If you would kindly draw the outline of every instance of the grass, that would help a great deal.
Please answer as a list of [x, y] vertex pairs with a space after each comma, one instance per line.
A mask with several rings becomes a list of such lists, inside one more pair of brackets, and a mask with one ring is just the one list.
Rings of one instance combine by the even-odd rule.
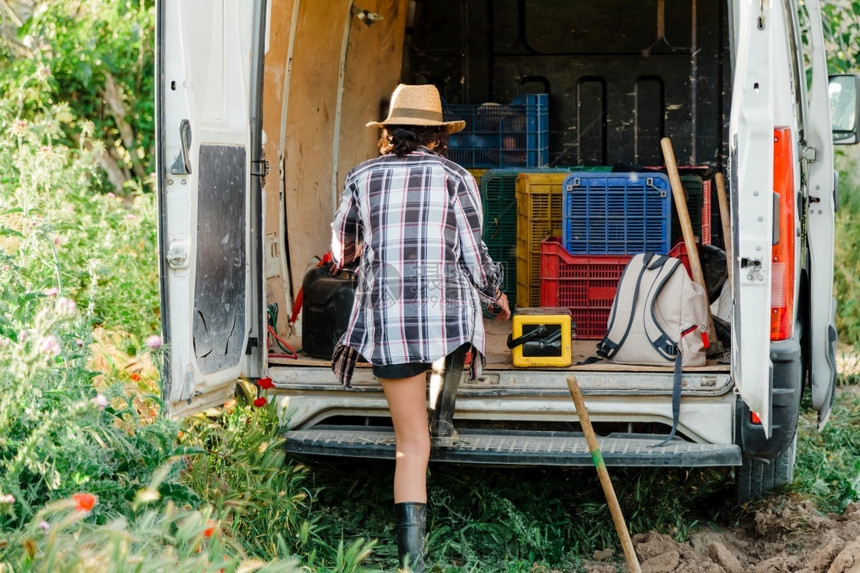
[[[428, 510], [428, 562], [435, 562], [444, 571], [524, 571], [536, 564], [546, 568], [571, 568], [584, 557], [609, 547], [620, 556], [620, 547], [600, 483], [593, 468], [495, 468], [450, 464], [433, 464], [430, 468]], [[694, 524], [716, 520], [731, 509], [732, 493], [727, 471], [703, 470], [609, 468], [614, 486], [631, 533], [659, 530], [684, 540]], [[316, 459], [302, 461], [311, 467], [319, 494], [314, 507], [330, 527], [327, 534], [350, 539], [366, 536], [377, 539], [379, 544], [367, 564], [390, 568], [395, 558], [392, 504], [390, 489], [393, 466], [391, 461]]]

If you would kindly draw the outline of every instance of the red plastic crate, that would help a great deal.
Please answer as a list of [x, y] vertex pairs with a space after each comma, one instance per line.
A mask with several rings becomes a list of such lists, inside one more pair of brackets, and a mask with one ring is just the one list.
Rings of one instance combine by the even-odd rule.
[[624, 269], [633, 256], [627, 255], [571, 255], [563, 248], [560, 237], [554, 237], [541, 242], [540, 249], [541, 260], [540, 301], [541, 306], [570, 308], [574, 322], [577, 339], [600, 339], [605, 335], [609, 316], [619, 281]]
[[668, 254], [668, 256], [679, 258], [687, 271], [688, 276], [692, 277], [692, 273], [689, 258], [687, 254], [686, 245], [683, 240], [675, 244]]

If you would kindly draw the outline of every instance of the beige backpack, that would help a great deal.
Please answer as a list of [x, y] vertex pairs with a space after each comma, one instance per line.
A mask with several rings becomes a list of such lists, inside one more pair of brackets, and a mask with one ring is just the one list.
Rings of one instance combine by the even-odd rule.
[[598, 344], [597, 354], [618, 363], [646, 365], [674, 365], [673, 406], [673, 424], [671, 432], [663, 443], [668, 442], [674, 435], [677, 426], [680, 398], [682, 366], [700, 366], [706, 364], [706, 350], [708, 346], [707, 330], [709, 309], [707, 295], [703, 288], [690, 278], [679, 259], [653, 253], [642, 253], [634, 256], [625, 268], [619, 283], [608, 322], [607, 333]]

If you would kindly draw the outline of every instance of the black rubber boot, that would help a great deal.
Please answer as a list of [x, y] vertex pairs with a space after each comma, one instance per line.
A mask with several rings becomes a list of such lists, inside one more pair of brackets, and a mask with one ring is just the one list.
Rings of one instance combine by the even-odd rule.
[[423, 557], [424, 541], [426, 518], [426, 504], [415, 502], [395, 503], [396, 531], [396, 537], [398, 552], [399, 567], [417, 573], [424, 573], [426, 569]]
[[[450, 447], [456, 442], [459, 436], [453, 424], [456, 396], [463, 372], [466, 355], [471, 346], [467, 344], [460, 347], [446, 357], [442, 372], [433, 370], [432, 375], [441, 377], [441, 384], [436, 394], [435, 406], [431, 398], [431, 404], [430, 413], [430, 429], [431, 445], [439, 447]], [[434, 391], [432, 380], [431, 381], [431, 391]]]

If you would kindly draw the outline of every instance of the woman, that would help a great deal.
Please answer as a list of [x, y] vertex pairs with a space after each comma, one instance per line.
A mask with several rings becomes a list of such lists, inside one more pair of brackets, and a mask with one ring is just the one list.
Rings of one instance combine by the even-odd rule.
[[[340, 207], [333, 221], [332, 255], [339, 267], [359, 259], [359, 281], [349, 325], [333, 355], [333, 370], [348, 387], [356, 360], [361, 356], [372, 364], [374, 375], [380, 379], [392, 419], [396, 444], [394, 494], [399, 560], [417, 571], [424, 571], [423, 546], [426, 503], [426, 475], [431, 444], [426, 405], [427, 372], [435, 361], [446, 365], [455, 388], [442, 395], [450, 403], [437, 411], [453, 416], [453, 397], [466, 354], [470, 352], [473, 379], [484, 365], [484, 332], [481, 303], [497, 307], [499, 320], [511, 316], [507, 300], [498, 288], [502, 278], [499, 266], [491, 260], [481, 239], [482, 208], [476, 182], [468, 171], [444, 157], [449, 135], [463, 129], [465, 121], [443, 121], [440, 97], [434, 85], [399, 85], [393, 93], [387, 119], [366, 125], [382, 129], [379, 145], [381, 156], [356, 166], [347, 175]], [[434, 420], [433, 429], [442, 438], [456, 438], [450, 419]]]

